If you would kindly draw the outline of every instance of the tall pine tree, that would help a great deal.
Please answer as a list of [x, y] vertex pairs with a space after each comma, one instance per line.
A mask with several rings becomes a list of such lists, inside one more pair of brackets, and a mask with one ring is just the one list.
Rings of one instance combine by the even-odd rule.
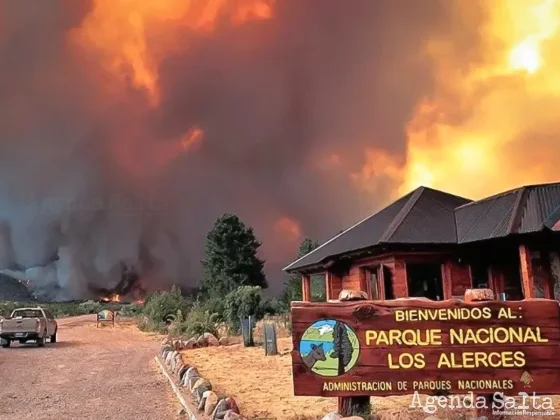
[[[287, 282], [285, 282], [285, 287], [281, 299], [283, 303], [289, 307], [291, 301], [302, 301], [302, 291], [301, 276], [297, 274], [291, 274]], [[298, 255], [298, 259], [306, 255], [318, 247], [319, 243], [310, 239], [311, 238], [305, 238], [300, 245]]]
[[247, 227], [235, 214], [226, 214], [218, 219], [206, 237], [205, 244], [205, 257], [203, 261], [203, 278], [200, 284], [201, 293], [205, 298], [216, 297], [223, 297], [240, 286], [259, 286], [264, 289], [268, 287], [267, 281], [263, 271], [264, 261], [258, 258], [257, 253], [261, 243], [256, 240], [252, 227]]
[[338, 359], [337, 367], [338, 371], [338, 375], [344, 374], [347, 367], [350, 364], [352, 357], [354, 351], [345, 325], [338, 321], [334, 324], [333, 333], [333, 350], [330, 357]]

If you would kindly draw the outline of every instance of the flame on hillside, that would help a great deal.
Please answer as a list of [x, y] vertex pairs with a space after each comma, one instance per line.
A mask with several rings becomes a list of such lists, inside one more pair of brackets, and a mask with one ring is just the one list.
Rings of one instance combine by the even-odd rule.
[[100, 300], [104, 302], [111, 303], [120, 303], [122, 302], [121, 297], [119, 294], [113, 294], [105, 297], [101, 297]]

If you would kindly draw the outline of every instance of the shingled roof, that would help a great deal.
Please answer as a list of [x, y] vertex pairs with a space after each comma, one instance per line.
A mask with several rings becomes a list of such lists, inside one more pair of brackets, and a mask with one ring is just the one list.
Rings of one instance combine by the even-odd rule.
[[458, 243], [467, 243], [503, 237], [510, 235], [532, 233], [551, 228], [549, 218], [554, 218], [554, 214], [560, 207], [560, 183], [553, 184], [526, 186], [509, 191], [461, 206], [455, 210]]
[[330, 257], [379, 245], [392, 243], [413, 244], [444, 244], [457, 242], [454, 214], [454, 209], [459, 206], [470, 202], [470, 200], [426, 187], [420, 187], [396, 201], [384, 209], [360, 222], [336, 236], [313, 251], [288, 266], [283, 270], [290, 271], [320, 263]]
[[560, 226], [560, 183], [526, 186], [489, 197], [478, 201], [474, 201], [422, 186], [406, 195], [380, 211], [339, 234], [313, 251], [287, 266], [283, 269], [289, 272], [323, 263], [330, 258], [385, 244], [462, 244], [503, 237], [510, 235], [532, 233]]

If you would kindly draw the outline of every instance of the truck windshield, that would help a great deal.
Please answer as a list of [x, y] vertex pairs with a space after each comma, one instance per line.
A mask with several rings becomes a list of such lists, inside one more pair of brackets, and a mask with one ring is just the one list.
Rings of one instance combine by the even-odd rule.
[[38, 310], [17, 310], [13, 312], [12, 317], [13, 318], [19, 317], [26, 318], [42, 318], [43, 316], [42, 312]]

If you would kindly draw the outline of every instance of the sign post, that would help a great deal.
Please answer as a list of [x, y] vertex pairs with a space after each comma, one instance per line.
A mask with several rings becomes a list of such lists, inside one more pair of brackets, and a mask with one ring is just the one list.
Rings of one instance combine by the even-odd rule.
[[[388, 396], [397, 395], [429, 395], [436, 396], [458, 394], [518, 396], [520, 392], [532, 395], [560, 394], [560, 306], [556, 300], [532, 299], [520, 301], [501, 301], [473, 299], [466, 296], [466, 303], [460, 300], [432, 301], [411, 298], [403, 301], [361, 301], [320, 303], [293, 302], [291, 308], [293, 340], [292, 362], [293, 368], [294, 394], [305, 396], [340, 397]], [[479, 296], [482, 291], [471, 291]]]
[[275, 324], [269, 323], [263, 323], [264, 340], [265, 356], [278, 355], [277, 342], [277, 338]]
[[[465, 294], [465, 302], [486, 302], [494, 300], [494, 295], [492, 289], [470, 289]], [[500, 420], [504, 419], [504, 416], [499, 414], [495, 415], [492, 409], [492, 394], [480, 394], [480, 396], [486, 400], [485, 408], [476, 408], [476, 416], [485, 418], [489, 420]], [[505, 296], [501, 296], [500, 301], [505, 301]]]
[[244, 347], [250, 347], [254, 346], [253, 334], [253, 330], [254, 326], [252, 321], [253, 321], [251, 316], [247, 317], [249, 318], [241, 318], [241, 326], [243, 339]]

